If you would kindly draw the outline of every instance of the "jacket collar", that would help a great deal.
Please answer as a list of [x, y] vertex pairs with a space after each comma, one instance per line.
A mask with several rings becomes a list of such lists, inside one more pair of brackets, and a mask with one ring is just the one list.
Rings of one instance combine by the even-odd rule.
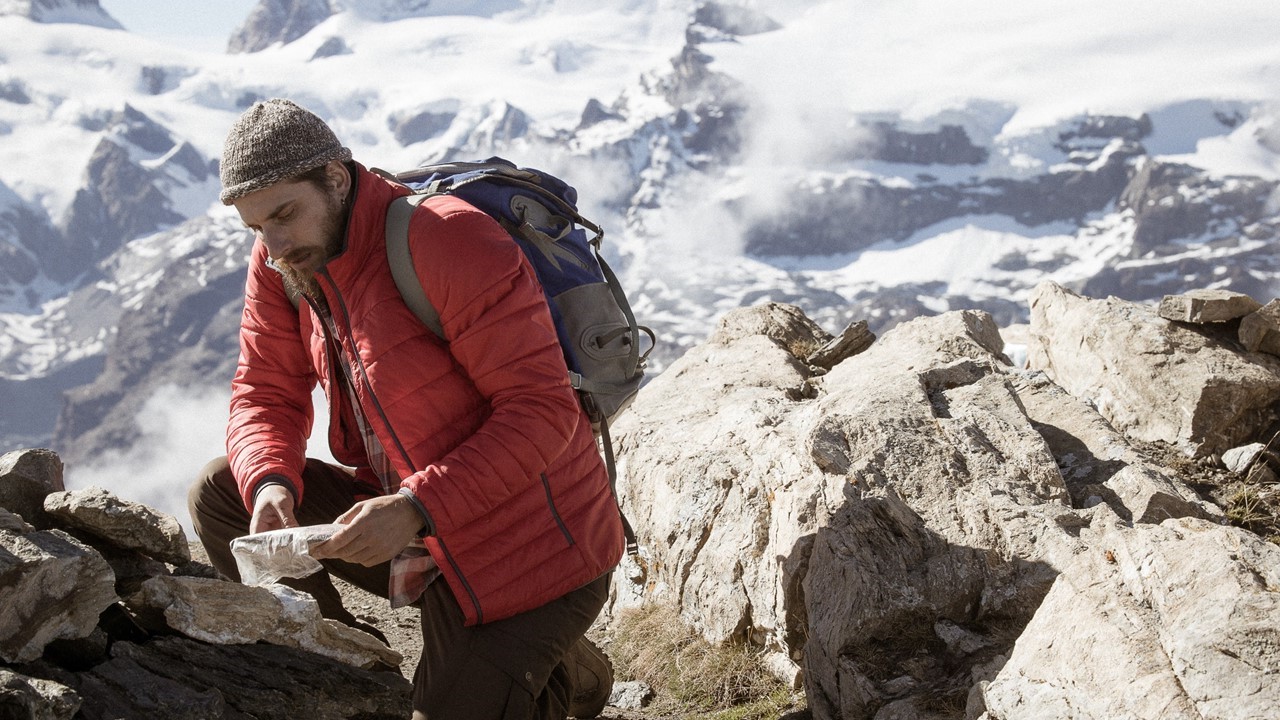
[[345, 287], [366, 268], [375, 266], [373, 262], [379, 253], [385, 253], [386, 209], [395, 198], [411, 193], [408, 188], [378, 176], [357, 162], [349, 162], [348, 167], [352, 172], [352, 189], [348, 199], [350, 210], [347, 217], [342, 250], [327, 262], [324, 270], [339, 288]]

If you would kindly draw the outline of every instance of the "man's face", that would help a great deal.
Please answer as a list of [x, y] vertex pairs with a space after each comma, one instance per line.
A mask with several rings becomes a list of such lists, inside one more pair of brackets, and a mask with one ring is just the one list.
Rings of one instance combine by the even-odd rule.
[[272, 261], [281, 271], [287, 286], [292, 290], [314, 295], [319, 292], [313, 275], [341, 248], [344, 215], [341, 197], [336, 189], [326, 189], [306, 181], [283, 181], [238, 199], [233, 203], [244, 223], [265, 246]]

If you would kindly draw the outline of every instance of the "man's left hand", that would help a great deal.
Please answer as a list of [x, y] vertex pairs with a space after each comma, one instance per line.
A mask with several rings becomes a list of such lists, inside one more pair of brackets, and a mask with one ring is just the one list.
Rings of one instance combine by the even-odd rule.
[[310, 547], [311, 557], [318, 559], [338, 559], [367, 566], [373, 566], [390, 560], [414, 540], [424, 524], [423, 518], [410, 499], [400, 495], [388, 495], [360, 501], [334, 521], [344, 526], [329, 539]]

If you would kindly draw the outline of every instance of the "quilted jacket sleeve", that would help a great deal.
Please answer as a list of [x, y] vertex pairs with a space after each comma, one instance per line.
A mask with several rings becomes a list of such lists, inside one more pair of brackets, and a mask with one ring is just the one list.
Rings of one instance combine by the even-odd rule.
[[439, 461], [402, 481], [428, 509], [438, 532], [447, 532], [483, 516], [512, 495], [529, 489], [565, 449], [583, 417], [576, 395], [568, 383], [565, 365], [543, 291], [525, 257], [507, 234], [487, 215], [453, 199], [416, 212], [410, 226], [415, 267], [438, 312], [451, 353], [492, 407], [492, 414], [472, 436]]
[[255, 244], [250, 262], [240, 334], [240, 355], [233, 383], [227, 437], [228, 458], [246, 507], [251, 510], [254, 490], [258, 482], [269, 475], [281, 475], [293, 485], [297, 501], [301, 503], [304, 490], [301, 475], [305, 460], [306, 441], [313, 419], [310, 393], [315, 384], [315, 375], [300, 337], [298, 312], [285, 293], [280, 275], [265, 265], [267, 254], [261, 242]]

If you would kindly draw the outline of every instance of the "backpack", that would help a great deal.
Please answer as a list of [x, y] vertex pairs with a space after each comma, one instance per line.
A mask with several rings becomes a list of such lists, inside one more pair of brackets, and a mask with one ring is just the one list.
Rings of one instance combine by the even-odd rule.
[[[616, 467], [608, 424], [633, 401], [642, 383], [648, 355], [656, 344], [654, 331], [638, 324], [617, 278], [599, 252], [604, 231], [577, 212], [577, 190], [560, 179], [542, 171], [519, 167], [496, 156], [481, 162], [459, 162], [430, 165], [398, 173], [374, 172], [411, 188], [415, 193], [395, 200], [388, 207], [386, 229], [387, 254], [393, 278], [405, 302], [422, 323], [443, 339], [438, 313], [429, 300], [411, 261], [408, 231], [410, 219], [418, 204], [435, 195], [448, 194], [457, 196], [494, 218], [510, 235], [526, 256], [545, 292], [570, 379], [600, 441], [611, 486], [616, 498]], [[638, 551], [635, 536], [625, 514], [622, 518], [629, 553]], [[641, 332], [649, 336], [648, 348], [640, 352]]]

